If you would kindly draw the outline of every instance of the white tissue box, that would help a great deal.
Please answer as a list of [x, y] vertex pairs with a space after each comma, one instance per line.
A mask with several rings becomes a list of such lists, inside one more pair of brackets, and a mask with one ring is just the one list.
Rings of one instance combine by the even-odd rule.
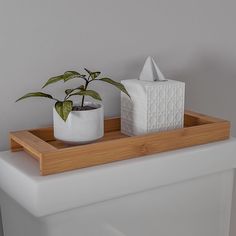
[[184, 119], [184, 110], [185, 88], [185, 83], [177, 81], [172, 80], [162, 81], [144, 81], [136, 79], [126, 80], [121, 81], [127, 90], [131, 98], [131, 99], [123, 93], [121, 93], [121, 132], [129, 136], [138, 135], [154, 132], [161, 131], [169, 130], [183, 127]]

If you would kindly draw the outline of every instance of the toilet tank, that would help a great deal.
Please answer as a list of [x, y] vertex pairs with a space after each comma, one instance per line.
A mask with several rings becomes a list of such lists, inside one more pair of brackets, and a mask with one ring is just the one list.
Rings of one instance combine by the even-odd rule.
[[16, 153], [4, 152], [0, 153], [0, 185], [1, 189], [0, 200], [2, 209], [3, 225], [5, 236], [143, 236], [167, 236], [171, 235], [178, 236], [224, 236], [229, 235], [233, 178], [233, 173], [236, 163], [234, 155], [236, 147], [235, 139], [166, 153], [89, 168], [45, 177], [39, 176], [37, 163], [22, 152]]

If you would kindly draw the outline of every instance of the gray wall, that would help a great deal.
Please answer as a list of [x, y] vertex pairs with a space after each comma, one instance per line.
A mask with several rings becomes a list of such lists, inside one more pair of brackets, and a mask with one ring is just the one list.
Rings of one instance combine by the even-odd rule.
[[[97, 69], [117, 80], [137, 77], [146, 56], [153, 55], [160, 67], [168, 78], [183, 80], [187, 83], [187, 91], [186, 106], [194, 110], [220, 116], [233, 121], [233, 134], [236, 135], [236, 110], [234, 106], [236, 98], [236, 33], [234, 29], [236, 2], [232, 0], [157, 0], [115, 0], [102, 0], [98, 1], [86, 0], [49, 0], [45, 1], [33, 0], [0, 0], [0, 70], [1, 74], [0, 95], [0, 150], [8, 149], [8, 131], [13, 130], [45, 126], [51, 123], [52, 115], [52, 102], [34, 99], [15, 104], [14, 100], [26, 92], [38, 90], [48, 77], [61, 73], [69, 69], [80, 69], [85, 66], [92, 69]], [[109, 90], [99, 83], [98, 89], [102, 93], [107, 116], [119, 114], [119, 93], [112, 88]], [[62, 95], [63, 83], [44, 90], [51, 93], [54, 89], [59, 90], [58, 94]], [[74, 85], [76, 81], [68, 83], [69, 87]]]
[[[185, 81], [187, 85], [186, 108], [222, 117], [231, 120], [233, 125], [232, 134], [236, 136], [236, 111], [235, 107], [236, 97], [236, 35], [235, 28], [236, 16], [235, 12], [236, 4], [235, 0], [132, 0], [102, 0], [98, 1], [86, 0], [49, 0], [45, 1], [35, 0], [0, 0], [0, 70], [1, 74], [0, 85], [0, 150], [8, 149], [8, 131], [13, 130], [45, 126], [51, 123], [52, 117], [52, 102], [34, 99], [15, 104], [14, 100], [25, 93], [31, 91], [38, 90], [48, 77], [61, 73], [68, 69], [79, 70], [85, 66], [92, 69], [99, 70], [117, 80], [133, 78], [137, 77], [146, 56], [153, 55], [166, 77]], [[99, 84], [98, 89], [103, 95], [106, 115], [119, 115], [119, 93], [112, 89], [108, 90]], [[58, 95], [62, 94], [63, 84], [48, 88], [45, 92], [51, 92], [55, 89], [59, 90]], [[72, 86], [77, 82], [73, 81], [67, 86]]]

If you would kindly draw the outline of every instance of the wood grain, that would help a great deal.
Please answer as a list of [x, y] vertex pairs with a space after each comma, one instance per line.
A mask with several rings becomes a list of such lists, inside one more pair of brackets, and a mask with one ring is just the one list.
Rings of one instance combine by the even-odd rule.
[[[104, 135], [104, 137], [94, 142], [95, 143], [96, 143], [112, 140], [116, 140], [121, 138], [128, 137], [127, 135], [121, 133], [120, 130], [118, 131], [114, 131], [106, 132]], [[53, 146], [59, 149], [71, 147], [70, 145], [66, 144], [61, 141], [57, 140], [55, 140], [47, 142], [49, 143]], [[77, 147], [79, 146], [78, 144]], [[82, 146], [84, 146], [83, 144]]]
[[130, 137], [121, 139], [87, 145], [63, 149], [57, 152], [46, 154], [44, 156], [42, 166], [43, 166], [42, 175], [45, 175], [74, 169], [81, 168], [118, 161], [151, 154], [183, 148], [215, 141], [227, 139], [230, 135], [227, 131], [229, 127], [228, 123], [221, 123], [220, 125], [212, 124], [203, 125], [199, 127], [198, 126], [181, 129], [155, 134], [151, 134], [142, 136]]
[[[12, 141], [13, 146], [10, 148], [14, 151], [16, 151], [17, 148], [19, 151], [19, 146], [20, 146], [27, 152], [32, 155], [32, 156], [38, 160], [40, 160], [40, 159], [44, 153], [53, 152], [51, 151], [56, 151], [57, 149], [38, 137], [34, 135], [30, 132], [26, 131], [16, 131], [18, 132], [14, 132], [10, 133], [11, 143]], [[16, 143], [19, 145], [16, 148]]]
[[120, 118], [105, 119], [105, 136], [100, 140], [95, 143], [70, 147], [66, 146], [60, 141], [54, 140], [52, 128], [47, 128], [28, 131], [22, 131], [11, 133], [11, 147], [13, 151], [17, 151], [22, 147], [40, 162], [40, 171], [41, 175], [46, 175], [103, 164], [158, 153], [207, 143], [221, 140], [228, 139], [230, 135], [230, 123], [224, 120], [207, 116], [189, 111], [185, 111], [185, 128], [162, 132], [158, 132], [144, 135], [129, 137], [120, 132]]
[[225, 120], [209, 116], [194, 112], [186, 110], [185, 109], [184, 121], [184, 125], [185, 127], [189, 127], [198, 125], [207, 124], [211, 123], [224, 122]]

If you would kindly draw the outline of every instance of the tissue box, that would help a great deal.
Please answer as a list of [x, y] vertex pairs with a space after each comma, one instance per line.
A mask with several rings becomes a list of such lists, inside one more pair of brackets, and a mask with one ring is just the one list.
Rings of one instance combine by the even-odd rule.
[[151, 81], [144, 81], [136, 79], [131, 80], [125, 80], [121, 81], [127, 90], [130, 95], [131, 99], [123, 93], [121, 95], [121, 132], [129, 136], [138, 135], [154, 132], [161, 131], [169, 130], [183, 127], [184, 119], [184, 109], [185, 87], [185, 83], [173, 80], [149, 82]]

